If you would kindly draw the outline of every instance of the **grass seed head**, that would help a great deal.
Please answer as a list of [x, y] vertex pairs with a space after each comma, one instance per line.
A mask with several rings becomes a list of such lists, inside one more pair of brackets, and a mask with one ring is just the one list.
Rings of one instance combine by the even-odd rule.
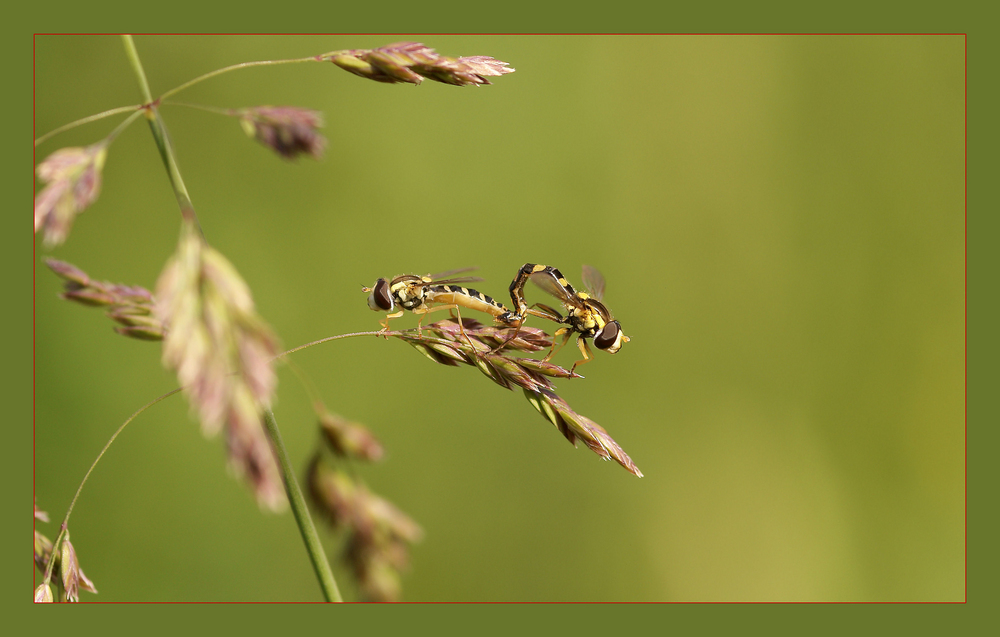
[[321, 431], [329, 449], [335, 454], [342, 457], [351, 457], [371, 461], [377, 461], [384, 455], [383, 447], [371, 432], [361, 424], [351, 422], [340, 416], [325, 411], [320, 415], [319, 422]]
[[47, 566], [52, 554], [53, 544], [51, 540], [37, 531], [34, 531], [34, 559], [36, 566], [40, 572], [45, 573]]
[[277, 340], [255, 310], [249, 288], [225, 257], [205, 243], [191, 222], [186, 222], [177, 250], [160, 276], [157, 286], [156, 316], [169, 327], [164, 339], [163, 358], [165, 366], [176, 372], [206, 435], [212, 435], [224, 428], [231, 467], [251, 485], [260, 506], [275, 510], [283, 509], [286, 503], [284, 488], [274, 455], [262, 425], [262, 411], [270, 405], [276, 382], [272, 362], [278, 351]]
[[308, 473], [309, 493], [313, 502], [325, 515], [331, 526], [347, 531], [348, 538], [343, 556], [358, 582], [362, 596], [368, 601], [397, 601], [401, 595], [400, 573], [409, 562], [409, 546], [422, 538], [422, 530], [413, 520], [388, 501], [369, 491], [365, 485], [349, 476], [346, 472], [326, 465], [318, 452], [311, 461]]
[[60, 548], [60, 558], [59, 567], [66, 599], [71, 602], [78, 602], [80, 589], [96, 594], [97, 591], [93, 584], [85, 575], [80, 567], [75, 549], [70, 541], [68, 530], [62, 542]]
[[242, 126], [247, 135], [267, 146], [286, 159], [295, 159], [301, 155], [308, 155], [318, 160], [322, 157], [327, 141], [318, 131], [323, 125], [322, 114], [316, 111], [295, 107], [282, 107], [260, 106], [237, 111]]
[[68, 263], [48, 258], [45, 264], [65, 281], [61, 298], [88, 306], [108, 308], [106, 315], [123, 327], [115, 327], [115, 331], [123, 335], [144, 340], [162, 340], [166, 330], [162, 320], [154, 314], [155, 299], [149, 291], [141, 287], [115, 284], [93, 280], [83, 271]]
[[46, 583], [37, 587], [34, 594], [34, 603], [54, 603], [53, 593], [50, 585]]
[[457, 86], [481, 85], [492, 83], [486, 78], [515, 72], [507, 63], [488, 56], [474, 56], [454, 58], [441, 55], [422, 43], [400, 42], [373, 49], [355, 49], [338, 51], [323, 56], [339, 67], [358, 76], [384, 83], [404, 83], [419, 84], [426, 79]]
[[87, 147], [74, 147], [57, 150], [40, 163], [35, 170], [39, 179], [48, 184], [36, 194], [34, 206], [34, 231], [44, 230], [44, 243], [50, 247], [64, 242], [76, 216], [93, 203], [99, 195], [101, 184], [101, 175], [107, 152], [107, 143], [103, 141]]
[[487, 327], [471, 318], [456, 319], [452, 318], [413, 330], [395, 333], [392, 335], [410, 344], [436, 362], [452, 366], [463, 364], [475, 367], [488, 378], [506, 389], [521, 388], [529, 402], [575, 446], [579, 439], [605, 460], [612, 459], [636, 476], [643, 475], [622, 448], [598, 424], [576, 412], [554, 392], [553, 378], [583, 378], [576, 373], [549, 362], [527, 357], [512, 356], [508, 350], [536, 351], [550, 347], [552, 342], [549, 336], [540, 330], [522, 327], [517, 337], [507, 342], [508, 328]]

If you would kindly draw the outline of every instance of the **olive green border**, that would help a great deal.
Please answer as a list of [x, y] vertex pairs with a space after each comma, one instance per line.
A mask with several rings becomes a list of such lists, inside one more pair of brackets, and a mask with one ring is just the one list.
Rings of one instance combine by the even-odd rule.
[[32, 441], [32, 245], [25, 213], [32, 195], [32, 163], [25, 152], [3, 153], [8, 212], [4, 216], [6, 278], [5, 351], [9, 353], [4, 393], [15, 408], [6, 423], [7, 520], [4, 545], [5, 605], [14, 612], [4, 614], [17, 627], [22, 620], [35, 630], [93, 627], [206, 631], [218, 629], [256, 634], [278, 630], [321, 630], [328, 634], [383, 634], [391, 630], [505, 634], [512, 630], [580, 633], [713, 632], [728, 628], [743, 633], [751, 624], [785, 633], [795, 628], [826, 634], [903, 632], [922, 634], [950, 631], [965, 635], [986, 618], [987, 605], [997, 598], [992, 567], [996, 534], [991, 512], [995, 509], [996, 412], [989, 396], [996, 394], [997, 327], [996, 198], [990, 195], [998, 171], [993, 161], [997, 105], [993, 97], [996, 39], [980, 3], [953, 3], [925, 9], [913, 3], [846, 2], [810, 5], [799, 3], [666, 3], [650, 11], [650, 3], [609, 3], [589, 8], [579, 4], [503, 3], [435, 3], [430, 8], [403, 2], [396, 14], [391, 4], [347, 3], [245, 4], [242, 11], [223, 5], [182, 1], [168, 3], [121, 3], [118, 9], [86, 3], [47, 2], [36, 10], [42, 20], [10, 15], [4, 45], [7, 85], [4, 107], [8, 143], [22, 149], [31, 148], [32, 33], [37, 32], [115, 32], [124, 29], [149, 32], [258, 32], [511, 33], [785, 33], [966, 33], [969, 61], [968, 327], [969, 341], [969, 567], [967, 604], [567, 605], [456, 604], [354, 605], [333, 608], [321, 605], [91, 604], [84, 606], [33, 606], [24, 580], [32, 568], [27, 546], [27, 508], [31, 497]]

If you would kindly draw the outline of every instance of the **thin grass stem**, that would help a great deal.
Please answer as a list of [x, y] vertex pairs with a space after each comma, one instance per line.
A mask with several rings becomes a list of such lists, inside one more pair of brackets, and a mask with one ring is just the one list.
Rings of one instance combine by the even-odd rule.
[[[300, 489], [295, 478], [295, 473], [286, 452], [273, 413], [267, 409], [264, 413], [265, 426], [272, 440], [295, 517], [321, 586], [325, 598], [329, 601], [342, 601], [340, 594], [326, 558]], [[169, 176], [182, 215], [193, 222], [201, 230], [189, 195], [178, 167], [165, 125], [152, 99], [145, 73], [133, 40], [130, 35], [122, 35], [123, 44], [140, 86], [144, 99], [149, 106], [145, 111], [154, 138]], [[172, 94], [197, 82], [229, 70], [261, 63], [249, 63], [219, 70], [196, 79], [164, 95]]]
[[200, 110], [226, 116], [234, 116], [234, 109], [223, 108], [193, 103], [173, 101], [168, 101], [160, 100], [160, 106], [178, 106]]
[[151, 106], [145, 111], [150, 128], [164, 164], [167, 170], [175, 196], [183, 216], [195, 222], [201, 232], [191, 200], [176, 162], [176, 158], [169, 140], [165, 125], [156, 108], [152, 105], [153, 101], [143, 67], [131, 36], [126, 34], [122, 36], [125, 49], [137, 78], [144, 100]]
[[400, 331], [371, 331], [342, 334], [324, 338], [301, 345], [286, 351], [276, 356], [275, 358], [283, 358], [288, 355], [316, 345], [330, 341], [359, 336], [397, 336], [416, 331], [415, 329]]
[[321, 61], [318, 57], [314, 56], [304, 58], [277, 60], [255, 61], [237, 64], [215, 70], [193, 79], [167, 91], [160, 96], [159, 101], [162, 101], [190, 87], [203, 81], [231, 71], [258, 66], [264, 66], [306, 62], [314, 62]]
[[271, 438], [280, 465], [285, 478], [285, 484], [291, 508], [298, 524], [305, 546], [327, 602], [342, 602], [343, 600], [334, 577], [314, 523], [309, 513], [306, 501], [295, 477], [295, 473], [281, 437], [273, 412], [269, 409], [264, 412], [265, 427]]
[[50, 131], [35, 139], [34, 144], [36, 147], [55, 135], [85, 124], [118, 114], [133, 111], [138, 111], [143, 107], [140, 105], [131, 105], [112, 109], [86, 117], [73, 121]]
[[[60, 528], [60, 532], [53, 544], [52, 555], [54, 556], [67, 529], [69, 519], [83, 488], [91, 474], [112, 444], [125, 428], [129, 424], [139, 415], [147, 409], [161, 401], [181, 391], [184, 388], [177, 388], [156, 398], [142, 407], [134, 413], [115, 431], [93, 462], [83, 478], [67, 510]], [[52, 571], [55, 560], [50, 557], [45, 576], [45, 581], [50, 581]]]

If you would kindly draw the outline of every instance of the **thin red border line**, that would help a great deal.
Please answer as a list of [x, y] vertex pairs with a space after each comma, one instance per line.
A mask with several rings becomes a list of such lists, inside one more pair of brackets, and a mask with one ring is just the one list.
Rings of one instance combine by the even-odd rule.
[[347, 605], [373, 605], [377, 606], [392, 605], [849, 605], [953, 605], [967, 603], [960, 601], [625, 601], [446, 601], [413, 601], [379, 602], [346, 601], [342, 602], [308, 601], [103, 601], [81, 601], [75, 603], [87, 605], [107, 605], [134, 604], [153, 605], [191, 605], [195, 604], [242, 605], [248, 604], [259, 605], [324, 605], [328, 604]]
[[[32, 482], [33, 508], [37, 500], [36, 483], [36, 352], [36, 276], [37, 242], [34, 237], [34, 228], [33, 226], [32, 245], [32, 362]], [[36, 137], [36, 62], [35, 58], [36, 50], [36, 36], [33, 36], [32, 57], [33, 74], [32, 81], [32, 103], [33, 107], [32, 118], [32, 142], [33, 148], [31, 174], [32, 191], [34, 204], [35, 189], [34, 172], [37, 149], [33, 144]], [[33, 591], [37, 586], [37, 569], [32, 559]], [[33, 531], [37, 530], [37, 522], [32, 512]], [[34, 542], [31, 553], [34, 557]]]
[[969, 465], [968, 458], [968, 35], [965, 39], [965, 153], [965, 274], [965, 602], [968, 603], [969, 581], [968, 555], [969, 551], [968, 532], [968, 469]]
[[[642, 604], [964, 604], [968, 603], [968, 383], [968, 33], [940, 33], [689, 33], [593, 33], [587, 34], [533, 33], [529, 34], [511, 33], [478, 34], [422, 33], [338, 33], [334, 34], [318, 33], [282, 34], [264, 33], [259, 34], [191, 33], [184, 34], [158, 33], [136, 33], [132, 35], [389, 35], [601, 35], [877, 35], [937, 35], [946, 36], [961, 35], [964, 39], [965, 84], [964, 107], [964, 141], [965, 177], [964, 181], [965, 265], [964, 287], [965, 295], [964, 339], [965, 357], [965, 567], [965, 583], [964, 600], [959, 602], [941, 601], [816, 601], [765, 601], [743, 602], [716, 601], [690, 602], [396, 602], [405, 604], [450, 603], [490, 603], [494, 604], [517, 603], [595, 604], [599, 603]], [[33, 401], [32, 410], [33, 506], [36, 498], [35, 469], [36, 444], [35, 433], [36, 409], [36, 271], [35, 267], [36, 243], [33, 239], [32, 290], [32, 338], [33, 352], [32, 357]], [[110, 33], [34, 33], [33, 38], [33, 86], [32, 143], [36, 132], [36, 39], [38, 35], [121, 35]], [[98, 604], [109, 604], [218, 603], [222, 604], [265, 603], [309, 604], [324, 602], [112, 602], [91, 601], [83, 603]], [[37, 150], [33, 147], [32, 180], [34, 200], [34, 168]], [[33, 583], [38, 572], [32, 562]], [[36, 523], [33, 516], [33, 530]]]
[[[155, 32], [141, 33], [132, 31], [129, 35], [150, 36], [394, 36], [555, 36], [963, 36], [967, 37], [968, 33], [956, 32], [760, 32], [665, 32], [661, 33], [655, 32], [511, 32], [469, 33], [427, 32], [373, 33], [362, 32], [356, 33], [352, 32], [256, 33], [215, 33], [191, 32], [185, 33]], [[33, 36], [113, 36], [126, 34], [115, 32], [103, 33], [99, 32], [37, 32]]]

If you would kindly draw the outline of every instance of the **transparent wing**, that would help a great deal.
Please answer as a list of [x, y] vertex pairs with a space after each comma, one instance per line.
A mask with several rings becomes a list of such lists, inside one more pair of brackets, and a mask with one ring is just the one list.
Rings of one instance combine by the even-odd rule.
[[[533, 313], [543, 318], [546, 318], [560, 323], [564, 322], [564, 317], [555, 309], [547, 305], [540, 303], [535, 303], [530, 310], [529, 308], [529, 313]], [[539, 308], [536, 310], [533, 308]]]
[[582, 265], [582, 279], [584, 286], [592, 297], [600, 301], [603, 297], [605, 289], [605, 280], [602, 274], [594, 267], [587, 265]]
[[469, 267], [454, 269], [446, 271], [428, 275], [427, 276], [435, 281], [451, 277], [457, 274], [473, 271], [477, 269], [474, 265], [473, 267]]
[[439, 280], [435, 278], [429, 285], [441, 285], [458, 284], [484, 281], [484, 279], [480, 277], [455, 277], [457, 278], [443, 279]]
[[566, 287], [559, 283], [557, 278], [550, 271], [543, 271], [530, 275], [530, 280], [540, 288], [549, 294], [563, 302], [571, 304], [575, 303], [575, 297]]
[[456, 284], [463, 283], [483, 281], [483, 278], [474, 276], [458, 277], [454, 277], [453, 275], [465, 272], [474, 271], [477, 267], [466, 267], [428, 275], [428, 278], [432, 279], [434, 285]]

